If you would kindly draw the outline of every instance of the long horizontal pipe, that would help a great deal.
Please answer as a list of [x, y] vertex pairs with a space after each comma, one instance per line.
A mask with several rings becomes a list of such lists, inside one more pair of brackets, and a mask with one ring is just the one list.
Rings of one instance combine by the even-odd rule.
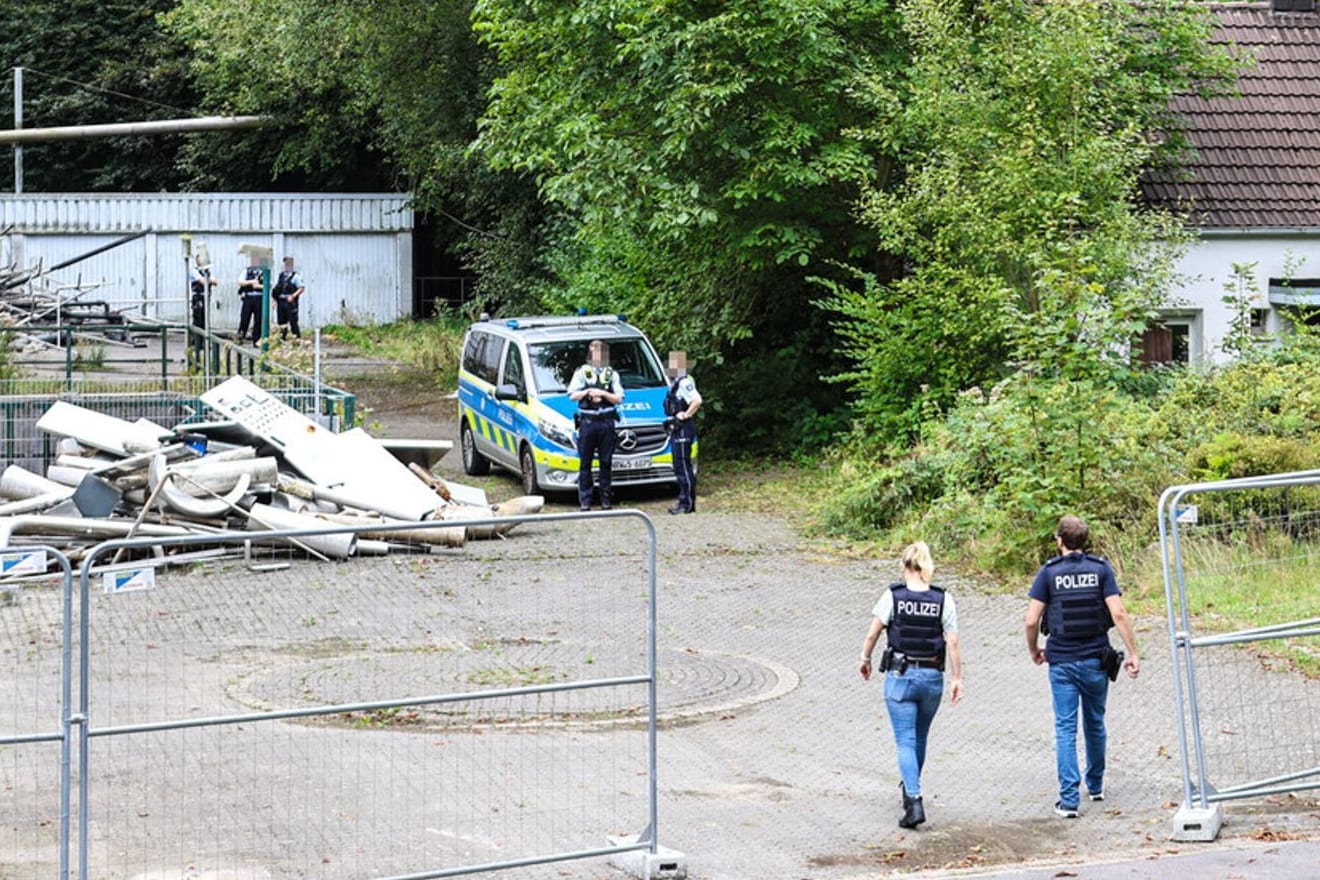
[[20, 144], [95, 138], [100, 137], [146, 135], [219, 130], [250, 129], [266, 124], [270, 118], [262, 116], [212, 116], [193, 118], [134, 122], [4, 130], [0, 131], [0, 144]]

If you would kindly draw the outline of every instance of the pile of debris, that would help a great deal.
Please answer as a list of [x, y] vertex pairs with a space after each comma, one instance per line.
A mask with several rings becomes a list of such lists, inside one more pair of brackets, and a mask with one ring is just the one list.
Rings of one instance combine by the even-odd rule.
[[[53, 279], [52, 274], [105, 251], [142, 237], [146, 232], [133, 234], [48, 267], [23, 265], [13, 258], [8, 264], [0, 265], [0, 324], [17, 328], [32, 327], [34, 332], [10, 334], [10, 347], [28, 350], [37, 347], [67, 347], [78, 337], [93, 334], [98, 340], [132, 344], [130, 319], [124, 311], [103, 300], [90, 300], [85, 296], [100, 287], [100, 283], [85, 282], [80, 278], [73, 284], [61, 284]], [[0, 230], [0, 240], [8, 240], [11, 229]], [[13, 246], [0, 247], [0, 253], [13, 252]]]
[[[336, 435], [246, 379], [235, 376], [202, 395], [202, 399], [221, 419], [168, 429], [142, 418], [133, 423], [60, 400], [37, 421], [38, 430], [58, 438], [56, 455], [44, 476], [11, 464], [0, 477], [0, 529], [0, 547], [41, 545], [58, 547], [76, 564], [93, 545], [110, 539], [217, 535], [237, 531], [322, 530], [339, 526], [361, 527], [358, 532], [264, 540], [294, 547], [318, 559], [462, 546], [467, 539], [504, 536], [517, 523], [464, 526], [447, 522], [536, 514], [545, 503], [541, 496], [524, 496], [492, 507], [481, 490], [444, 481], [416, 462], [405, 465], [387, 446], [358, 428]], [[189, 541], [188, 560], [236, 553], [233, 541], [210, 547]]]

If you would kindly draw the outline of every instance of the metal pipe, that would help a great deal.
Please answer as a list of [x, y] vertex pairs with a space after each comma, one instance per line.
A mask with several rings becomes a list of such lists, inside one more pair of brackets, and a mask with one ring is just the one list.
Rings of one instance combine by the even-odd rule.
[[[11, 537], [15, 534], [68, 535], [105, 539], [123, 537], [132, 533], [133, 524], [126, 521], [91, 518], [39, 515], [26, 515], [0, 519], [0, 546], [9, 546]], [[184, 528], [161, 525], [142, 525], [137, 533], [153, 537], [188, 536], [191, 532]]]
[[209, 116], [193, 118], [104, 124], [96, 124], [0, 131], [0, 144], [21, 144], [120, 136], [133, 136], [221, 130], [253, 129], [265, 124], [270, 118], [262, 116]]
[[133, 241], [146, 235], [152, 231], [149, 227], [148, 229], [122, 237], [117, 240], [49, 267], [44, 270], [42, 274], [48, 274], [75, 264], [91, 257]]
[[[14, 76], [14, 122], [16, 131], [23, 129], [23, 67], [17, 67], [13, 68]], [[16, 195], [23, 193], [23, 148], [20, 142], [14, 145], [14, 191]]]

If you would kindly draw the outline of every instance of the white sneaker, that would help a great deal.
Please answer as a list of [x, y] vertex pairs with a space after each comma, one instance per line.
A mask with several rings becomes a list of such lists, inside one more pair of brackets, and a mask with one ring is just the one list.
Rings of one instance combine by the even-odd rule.
[[1059, 817], [1073, 819], [1078, 817], [1078, 812], [1077, 808], [1064, 807], [1061, 802], [1056, 802], [1054, 809], [1055, 814]]
[[1094, 802], [1099, 802], [1104, 800], [1104, 791], [1102, 790], [1097, 792], [1088, 793], [1089, 799]]

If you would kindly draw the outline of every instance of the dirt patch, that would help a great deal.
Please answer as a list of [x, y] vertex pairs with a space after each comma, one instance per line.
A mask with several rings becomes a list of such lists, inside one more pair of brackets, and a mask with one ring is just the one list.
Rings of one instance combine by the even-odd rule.
[[880, 845], [868, 846], [860, 853], [821, 854], [811, 857], [810, 864], [815, 867], [833, 867], [837, 866], [882, 868], [891, 871], [956, 870], [1030, 862], [1048, 855], [1063, 857], [1069, 854], [1068, 849], [1051, 851], [1047, 848], [1051, 840], [1047, 820], [1038, 821], [965, 824], [898, 834], [897, 838]]

